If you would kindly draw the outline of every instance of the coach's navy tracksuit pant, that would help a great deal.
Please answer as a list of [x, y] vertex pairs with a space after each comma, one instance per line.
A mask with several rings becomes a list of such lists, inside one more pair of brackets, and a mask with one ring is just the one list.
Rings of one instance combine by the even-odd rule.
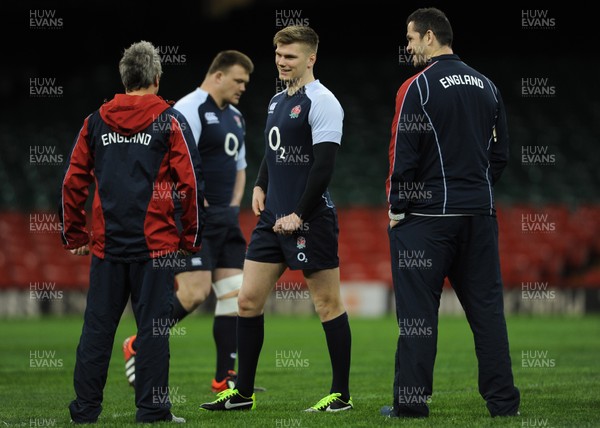
[[103, 394], [116, 331], [122, 314], [130, 296], [137, 327], [135, 366], [135, 402], [137, 407], [136, 420], [140, 422], [152, 422], [171, 418], [171, 404], [168, 397], [169, 347], [168, 322], [171, 316], [171, 308], [174, 285], [173, 269], [162, 269], [151, 261], [128, 263], [113, 262], [92, 256], [89, 288], [82, 332], [77, 350], [74, 377], [75, 399], [70, 404], [69, 408], [73, 422], [96, 422], [102, 409]]
[[410, 215], [389, 231], [393, 279], [399, 334], [395, 359], [394, 399], [393, 410], [401, 416], [428, 416], [432, 391], [434, 364], [437, 350], [438, 312], [444, 279], [448, 277], [464, 310], [474, 337], [479, 376], [478, 380], [479, 390], [492, 416], [517, 414], [520, 400], [519, 390], [514, 386], [503, 302], [503, 294], [498, 249], [498, 229], [496, 217], [482, 215], [438, 217]]

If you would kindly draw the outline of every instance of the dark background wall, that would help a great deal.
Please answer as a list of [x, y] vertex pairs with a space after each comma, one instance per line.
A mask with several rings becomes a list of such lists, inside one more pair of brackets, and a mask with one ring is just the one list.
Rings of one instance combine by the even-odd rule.
[[[253, 182], [264, 148], [263, 129], [268, 101], [277, 88], [272, 41], [273, 35], [290, 17], [314, 27], [322, 38], [314, 74], [337, 95], [345, 111], [345, 133], [330, 191], [338, 205], [385, 205], [385, 180], [388, 166], [387, 153], [396, 91], [403, 81], [417, 71], [405, 62], [405, 18], [417, 7], [436, 5], [445, 11], [454, 27], [454, 52], [492, 79], [501, 90], [507, 107], [511, 132], [511, 162], [497, 189], [497, 198], [506, 203], [556, 201], [572, 205], [599, 201], [598, 153], [600, 113], [598, 78], [600, 71], [594, 23], [587, 19], [592, 13], [571, 3], [558, 6], [511, 6], [499, 3], [396, 2], [373, 0], [355, 6], [343, 1], [235, 1], [175, 2], [21, 2], [13, 11], [4, 13], [3, 26], [4, 53], [0, 73], [0, 94], [3, 100], [0, 127], [0, 209], [53, 210], [63, 165], [31, 163], [30, 153], [45, 146], [65, 159], [84, 117], [99, 107], [104, 100], [122, 91], [117, 65], [123, 50], [135, 41], [147, 40], [167, 51], [171, 61], [165, 64], [159, 95], [174, 101], [199, 85], [213, 56], [222, 49], [239, 49], [252, 57], [256, 67], [239, 107], [247, 119], [248, 181]], [[555, 159], [549, 165], [526, 165], [520, 156], [524, 147], [539, 146]], [[546, 97], [524, 97], [522, 88], [534, 86], [554, 93]], [[61, 94], [32, 96], [31, 91], [45, 88]], [[530, 19], [531, 25], [524, 25], [523, 18]], [[248, 190], [244, 203], [250, 202]], [[52, 20], [39, 21], [44, 16]]]

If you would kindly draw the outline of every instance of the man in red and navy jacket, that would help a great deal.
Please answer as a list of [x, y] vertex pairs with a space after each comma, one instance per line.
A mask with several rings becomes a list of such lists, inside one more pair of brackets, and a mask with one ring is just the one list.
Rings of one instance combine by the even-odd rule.
[[[135, 389], [138, 423], [174, 419], [168, 395], [169, 351], [169, 324], [174, 283], [173, 264], [181, 253], [195, 253], [200, 249], [204, 221], [203, 188], [200, 160], [190, 128], [184, 117], [157, 94], [162, 69], [158, 52], [151, 43], [143, 41], [126, 48], [118, 67], [127, 93], [118, 94], [85, 119], [69, 156], [62, 184], [59, 214], [63, 226], [62, 239], [64, 248], [77, 255], [92, 253], [89, 290], [83, 328], [78, 348], [74, 379], [76, 398], [69, 406], [72, 420], [77, 423], [95, 422], [100, 414], [104, 388], [116, 330], [123, 311], [130, 297], [138, 328]], [[87, 231], [85, 206], [88, 196], [88, 188], [94, 183], [91, 234]], [[174, 218], [174, 198], [181, 202], [181, 223], [184, 229], [179, 234]]]

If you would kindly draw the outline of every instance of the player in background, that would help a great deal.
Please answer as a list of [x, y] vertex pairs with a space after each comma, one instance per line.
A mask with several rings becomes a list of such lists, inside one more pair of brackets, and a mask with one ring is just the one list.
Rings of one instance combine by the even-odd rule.
[[[217, 300], [214, 314], [213, 333], [217, 353], [215, 374], [211, 387], [213, 392], [220, 392], [232, 385], [235, 379], [237, 296], [242, 283], [242, 271], [247, 244], [239, 225], [239, 211], [246, 181], [245, 136], [245, 122], [241, 112], [235, 107], [245, 91], [254, 67], [253, 63], [247, 55], [235, 50], [226, 50], [218, 53], [214, 58], [201, 85], [175, 103], [174, 108], [186, 117], [203, 165], [205, 188], [206, 223], [203, 233], [203, 245], [198, 253], [188, 257], [176, 273], [176, 290], [170, 326], [175, 325], [204, 302], [211, 292], [211, 283]], [[123, 344], [126, 374], [129, 384], [135, 383], [136, 335], [126, 338]]]
[[[508, 162], [509, 139], [504, 105], [498, 89], [488, 78], [462, 61], [452, 50], [453, 30], [445, 14], [435, 7], [415, 10], [406, 20], [407, 51], [413, 56], [413, 64], [424, 69], [404, 82], [398, 91], [389, 147], [389, 173], [387, 184], [390, 252], [399, 333], [395, 358], [395, 375], [393, 385], [393, 404], [382, 409], [383, 414], [390, 417], [428, 417], [433, 384], [434, 363], [436, 358], [439, 305], [445, 277], [449, 279], [464, 310], [473, 335], [478, 363], [478, 386], [491, 417], [518, 415], [520, 394], [514, 384], [503, 303], [503, 290], [498, 249], [498, 230], [493, 190]], [[425, 333], [414, 334], [407, 326], [420, 325]]]
[[315, 308], [324, 329], [332, 370], [332, 381], [329, 393], [320, 401], [306, 410], [335, 412], [353, 409], [349, 388], [349, 378], [351, 354], [351, 331], [340, 293], [337, 212], [327, 189], [333, 173], [336, 154], [342, 139], [343, 110], [335, 95], [314, 77], [313, 68], [316, 60], [319, 37], [312, 28], [303, 26], [288, 26], [274, 35], [275, 58], [280, 80], [287, 83], [287, 88], [273, 97], [268, 106], [265, 134], [266, 144], [265, 153], [253, 191], [252, 204], [254, 213], [260, 218], [252, 234], [245, 260], [243, 282], [238, 299], [238, 377], [235, 388], [221, 392], [215, 401], [200, 405], [203, 410], [246, 410], [255, 408], [255, 396], [253, 392], [256, 370], [264, 338], [264, 306], [276, 282], [287, 268], [303, 271]]
[[[62, 183], [59, 213], [62, 229], [62, 242], [65, 249], [78, 256], [86, 256], [92, 250], [89, 287], [82, 331], [76, 355], [74, 386], [76, 397], [69, 406], [72, 423], [96, 423], [102, 410], [103, 395], [116, 331], [123, 312], [130, 298], [138, 330], [137, 375], [135, 386], [136, 422], [172, 421], [185, 423], [185, 419], [172, 416], [169, 396], [169, 330], [155, 330], [155, 322], [163, 323], [170, 317], [174, 283], [174, 270], [159, 268], [175, 258], [177, 252], [195, 252], [199, 250], [204, 216], [200, 160], [184, 117], [157, 94], [162, 71], [159, 52], [151, 43], [142, 40], [125, 50], [118, 66], [125, 93], [117, 94], [85, 119], [69, 156]], [[156, 186], [172, 188], [189, 196], [181, 202], [182, 232], [175, 225], [173, 199], [155, 198]], [[92, 182], [96, 184], [92, 207], [92, 226], [91, 241], [86, 225], [85, 205]]]

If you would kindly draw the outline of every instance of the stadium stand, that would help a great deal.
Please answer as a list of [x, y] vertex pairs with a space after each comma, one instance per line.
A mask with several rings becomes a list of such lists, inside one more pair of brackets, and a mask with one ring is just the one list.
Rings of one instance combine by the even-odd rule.
[[[600, 257], [600, 224], [597, 220], [600, 216], [600, 207], [595, 205], [584, 205], [571, 210], [562, 205], [536, 205], [521, 204], [499, 207], [498, 212], [502, 271], [505, 287], [520, 287], [523, 282], [547, 282], [552, 285], [562, 287], [597, 287], [600, 279], [600, 268], [597, 264]], [[89, 257], [75, 257], [61, 248], [59, 232], [54, 225], [57, 217], [55, 213], [41, 212], [26, 214], [19, 212], [2, 212], [0, 216], [0, 239], [3, 243], [0, 252], [0, 286], [4, 289], [13, 288], [26, 290], [34, 283], [54, 283], [60, 289], [86, 289], [88, 281]], [[341, 209], [339, 213], [340, 234], [339, 247], [342, 281], [382, 281], [391, 285], [390, 257], [386, 231], [387, 221], [385, 208], [364, 206]], [[257, 219], [250, 210], [241, 210], [241, 225], [245, 235], [248, 239]], [[301, 273], [287, 271], [281, 281], [303, 282]]]

